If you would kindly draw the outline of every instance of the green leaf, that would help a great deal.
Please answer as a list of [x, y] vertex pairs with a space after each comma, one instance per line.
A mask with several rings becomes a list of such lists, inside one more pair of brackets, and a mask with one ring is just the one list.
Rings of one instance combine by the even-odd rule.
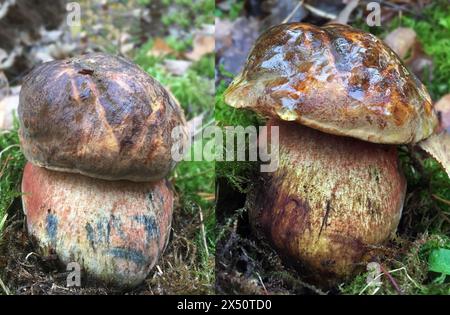
[[448, 249], [438, 248], [440, 249], [436, 249], [431, 252], [428, 260], [429, 266], [429, 270], [435, 272], [442, 273], [448, 275], [450, 275], [450, 250]]

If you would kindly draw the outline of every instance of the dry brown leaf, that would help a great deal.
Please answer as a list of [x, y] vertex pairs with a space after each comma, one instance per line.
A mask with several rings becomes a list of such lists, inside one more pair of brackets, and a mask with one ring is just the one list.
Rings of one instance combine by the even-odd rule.
[[8, 95], [9, 95], [10, 91], [9, 87], [9, 83], [7, 78], [3, 71], [0, 71], [0, 100], [4, 97]]
[[154, 42], [152, 47], [147, 53], [148, 56], [161, 57], [173, 53], [174, 51], [164, 40], [164, 39], [158, 37], [154, 39]]
[[450, 178], [450, 133], [444, 131], [442, 132], [431, 136], [425, 140], [417, 144], [428, 153], [441, 164]]
[[343, 24], [347, 24], [353, 11], [357, 8], [359, 4], [359, 0], [345, 0], [342, 2], [347, 4], [346, 5], [344, 9], [338, 14], [337, 19], [333, 22]]
[[399, 57], [403, 59], [407, 56], [408, 51], [412, 48], [416, 40], [416, 33], [412, 28], [399, 27], [394, 30], [387, 35], [384, 41], [394, 52], [396, 52]]
[[435, 110], [437, 111], [440, 118], [441, 129], [446, 129], [450, 134], [450, 94], [445, 94], [434, 106]]
[[9, 130], [13, 128], [13, 113], [18, 111], [17, 110], [19, 102], [19, 95], [12, 95], [6, 97], [1, 100], [0, 101], [0, 130]]
[[422, 81], [432, 81], [432, 77], [433, 71], [432, 72], [433, 64], [433, 59], [424, 52], [421, 43], [416, 41], [412, 49], [411, 57], [405, 60], [406, 64], [417, 77]]
[[416, 38], [416, 34], [414, 30], [410, 28], [399, 27], [387, 35], [384, 41], [401, 59], [403, 59], [408, 68], [422, 81], [431, 81], [432, 77], [432, 71], [431, 71], [433, 64], [432, 58], [425, 53], [420, 42]]
[[443, 96], [439, 101], [435, 103], [434, 108], [438, 113], [440, 117], [440, 130], [435, 134], [431, 136], [425, 140], [420, 142], [418, 145], [424, 150], [428, 153], [434, 158], [442, 165], [446, 172], [450, 176], [450, 94], [446, 94], [448, 95]]
[[215, 23], [216, 27], [215, 32], [215, 41], [216, 41], [215, 45], [216, 53], [220, 53], [223, 49], [227, 49], [231, 47], [233, 42], [232, 40], [233, 22], [229, 20], [216, 18]]
[[164, 60], [164, 66], [165, 68], [168, 72], [173, 74], [179, 76], [183, 75], [189, 68], [192, 64], [192, 62], [190, 61], [182, 60], [178, 60], [166, 59], [168, 60]]
[[200, 60], [206, 54], [214, 52], [215, 46], [215, 38], [214, 33], [204, 32], [200, 32], [195, 35], [193, 43], [193, 50], [185, 54], [185, 55], [189, 60], [196, 61]]
[[239, 17], [229, 25], [230, 29], [222, 36], [226, 36], [222, 43], [219, 42], [216, 53], [216, 58], [226, 71], [235, 74], [239, 73], [246, 61], [251, 48], [258, 37], [261, 29], [261, 21], [255, 18]]

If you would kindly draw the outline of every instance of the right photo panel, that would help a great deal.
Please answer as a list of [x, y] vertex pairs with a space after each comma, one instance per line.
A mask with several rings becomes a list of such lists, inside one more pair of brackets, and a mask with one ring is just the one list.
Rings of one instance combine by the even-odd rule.
[[216, 99], [214, 116], [217, 232], [215, 289], [217, 294], [358, 295], [406, 295], [450, 294], [450, 141], [450, 5], [448, 1], [370, 1], [216, 0], [215, 21], [215, 71]]

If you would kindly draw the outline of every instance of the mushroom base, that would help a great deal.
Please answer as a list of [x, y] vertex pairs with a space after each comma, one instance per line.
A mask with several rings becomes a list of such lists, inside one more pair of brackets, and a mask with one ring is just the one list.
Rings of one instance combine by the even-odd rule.
[[85, 279], [84, 272], [88, 275], [108, 283], [121, 287], [129, 287], [137, 285], [144, 280], [166, 247], [169, 238], [173, 207], [173, 193], [165, 179], [154, 183], [136, 183], [124, 181], [106, 181], [74, 174], [51, 171], [28, 163], [25, 168], [22, 183], [23, 207], [27, 220], [28, 233], [36, 240], [38, 249], [43, 256], [56, 255], [63, 264], [78, 263], [82, 270], [81, 277]]
[[255, 184], [247, 200], [250, 221], [255, 232], [259, 235], [267, 238], [280, 255], [296, 267], [300, 269], [305, 280], [326, 287], [336, 285], [338, 281], [345, 280], [367, 265], [377, 247], [387, 241], [395, 232], [400, 219], [406, 190], [406, 182], [400, 170], [396, 147], [387, 145], [375, 144], [354, 139], [326, 134], [294, 123], [271, 121], [268, 125], [279, 126], [279, 167], [274, 173], [263, 173]]

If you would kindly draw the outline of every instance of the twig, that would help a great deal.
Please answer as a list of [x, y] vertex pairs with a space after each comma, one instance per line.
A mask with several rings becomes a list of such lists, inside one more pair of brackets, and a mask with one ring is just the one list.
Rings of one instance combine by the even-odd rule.
[[403, 293], [402, 291], [395, 280], [389, 272], [384, 268], [382, 264], [379, 264], [381, 270], [386, 276], [388, 278], [392, 285], [398, 293], [399, 295], [403, 295]]
[[0, 19], [2, 19], [8, 12], [8, 8], [13, 5], [15, 4], [16, 0], [8, 0], [6, 1], [0, 5]]
[[[417, 18], [422, 18], [423, 16], [423, 14], [418, 13], [410, 9], [409, 9], [403, 5], [399, 5], [391, 2], [389, 1], [379, 0], [377, 1], [381, 4], [379, 5], [384, 5], [391, 8], [396, 10], [400, 13], [402, 13], [402, 11], [406, 12], [412, 15]], [[373, 2], [373, 0], [365, 0], [362, 2], [366, 3]]]
[[4, 226], [7, 219], [8, 214], [6, 213], [0, 220], [0, 234], [1, 232], [2, 231]]
[[315, 15], [320, 17], [328, 19], [333, 20], [337, 19], [337, 15], [330, 13], [324, 11], [314, 7], [308, 4], [304, 4], [304, 7], [309, 11]]
[[37, 256], [35, 257], [41, 257], [39, 255], [34, 252], [31, 252], [27, 254], [25, 258], [25, 261], [29, 261], [27, 260], [33, 255]]
[[7, 147], [0, 152], [0, 160], [1, 158], [1, 157], [3, 154], [4, 153], [8, 150], [15, 147], [21, 147], [17, 144], [12, 144], [14, 145], [11, 145]]
[[205, 227], [203, 221], [203, 214], [201, 209], [199, 206], [199, 212], [201, 227], [202, 236], [205, 249], [207, 255], [209, 258], [209, 252], [207, 244], [206, 237]]
[[432, 194], [432, 197], [437, 200], [447, 205], [450, 205], [450, 201], [442, 198], [435, 194]]
[[[414, 280], [411, 277], [408, 273], [406, 269], [406, 267], [400, 267], [402, 268], [395, 269], [388, 272], [390, 274], [400, 271], [404, 271], [408, 279], [413, 283], [415, 287], [419, 289], [421, 288], [419, 284]], [[381, 277], [384, 273], [385, 272], [381, 273], [370, 281], [359, 293], [359, 295], [362, 295], [366, 289], [372, 285], [377, 279], [381, 278]]]
[[10, 130], [1, 130], [0, 132], [0, 136], [1, 135], [7, 134], [13, 132]]
[[265, 286], [261, 277], [259, 273], [256, 272], [256, 273], [263, 288], [266, 295], [267, 295], [269, 294]]
[[351, 14], [355, 8], [359, 5], [359, 0], [351, 0], [339, 14], [336, 20], [337, 23], [346, 24], [347, 24]]
[[0, 277], [0, 287], [2, 288], [6, 295], [10, 295], [11, 294], [9, 290]]
[[5, 170], [8, 164], [12, 159], [12, 156], [7, 156], [7, 157], [3, 163], [2, 162], [2, 166], [0, 170], [0, 178], [2, 177]]
[[290, 14], [284, 19], [282, 23], [284, 24], [285, 23], [289, 22], [292, 17], [293, 17], [296, 12], [303, 4], [304, 0], [301, 0], [296, 6]]

